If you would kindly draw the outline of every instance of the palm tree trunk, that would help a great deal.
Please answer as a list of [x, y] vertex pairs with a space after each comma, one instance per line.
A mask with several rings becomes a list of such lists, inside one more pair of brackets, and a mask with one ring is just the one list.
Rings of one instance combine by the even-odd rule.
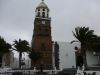
[[22, 52], [19, 52], [19, 67], [21, 70], [21, 62], [22, 56]]
[[88, 68], [86, 56], [86, 51], [84, 51], [83, 60], [83, 62], [86, 70]]
[[83, 64], [85, 67], [86, 70], [88, 68], [87, 64], [86, 53], [85, 47], [82, 43], [81, 45], [81, 51], [83, 59]]
[[0, 52], [0, 67], [2, 67], [3, 59], [4, 53]]
[[2, 67], [2, 57], [4, 56], [0, 56], [0, 67]]

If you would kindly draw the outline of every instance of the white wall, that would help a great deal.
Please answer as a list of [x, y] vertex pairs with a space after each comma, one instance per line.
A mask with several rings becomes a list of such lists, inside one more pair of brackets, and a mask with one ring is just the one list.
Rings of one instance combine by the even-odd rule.
[[18, 58], [15, 57], [14, 60], [14, 64], [13, 68], [19, 68], [19, 62]]
[[75, 53], [74, 47], [78, 45], [75, 43], [71, 44], [68, 42], [58, 42], [57, 40], [58, 45], [59, 43], [60, 56], [60, 68], [63, 68], [61, 69], [66, 68], [72, 68], [72, 66], [76, 67]]
[[[80, 48], [80, 44], [79, 43], [75, 43], [71, 44], [68, 42], [58, 42], [60, 49], [60, 67], [65, 68], [71, 68], [72, 66], [76, 66], [75, 53], [74, 47], [76, 46]], [[86, 52], [87, 58], [87, 63], [89, 66], [93, 66], [97, 65], [98, 61], [98, 57], [93, 55], [93, 52], [89, 51]]]
[[94, 65], [98, 64], [98, 57], [93, 55], [93, 52], [89, 51], [86, 52], [87, 58], [87, 64], [90, 66], [96, 66]]
[[25, 61], [25, 65], [23, 65], [23, 68], [31, 68], [31, 61], [28, 57], [27, 59], [25, 59], [24, 63]]
[[4, 55], [2, 59], [2, 67], [9, 67], [13, 68], [14, 62], [14, 53], [13, 52], [9, 52], [5, 54]]

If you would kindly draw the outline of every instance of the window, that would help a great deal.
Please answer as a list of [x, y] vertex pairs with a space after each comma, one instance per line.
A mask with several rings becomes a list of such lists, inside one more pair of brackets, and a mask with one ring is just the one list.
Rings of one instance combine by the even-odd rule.
[[43, 12], [42, 15], [43, 19], [45, 16], [45, 12]]
[[45, 11], [45, 9], [43, 7], [43, 11]]
[[38, 17], [40, 17], [40, 12], [38, 12]]

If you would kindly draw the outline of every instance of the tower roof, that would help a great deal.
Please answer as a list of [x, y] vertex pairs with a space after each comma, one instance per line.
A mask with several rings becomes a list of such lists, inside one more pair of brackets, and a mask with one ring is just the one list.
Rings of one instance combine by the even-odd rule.
[[42, 0], [42, 2], [36, 7], [39, 8], [48, 8], [48, 7], [44, 2], [44, 0]]

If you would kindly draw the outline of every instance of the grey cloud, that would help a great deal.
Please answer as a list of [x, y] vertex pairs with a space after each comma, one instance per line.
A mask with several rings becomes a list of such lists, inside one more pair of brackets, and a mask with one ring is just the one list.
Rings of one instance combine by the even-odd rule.
[[[88, 26], [93, 29], [94, 29], [97, 34], [100, 35], [100, 29], [99, 31], [100, 25], [100, 13], [100, 0], [45, 0], [45, 1], [50, 9], [50, 15], [52, 19], [52, 36], [53, 40], [66, 41], [70, 41], [74, 39], [73, 35], [72, 34], [72, 29], [73, 31], [76, 26], [84, 26], [82, 25]], [[33, 25], [35, 13], [35, 9], [37, 5], [38, 5], [41, 0], [9, 0], [0, 0], [0, 35], [2, 35], [7, 41], [11, 42], [15, 39], [21, 38], [26, 40], [31, 41], [33, 30], [34, 25]]]

